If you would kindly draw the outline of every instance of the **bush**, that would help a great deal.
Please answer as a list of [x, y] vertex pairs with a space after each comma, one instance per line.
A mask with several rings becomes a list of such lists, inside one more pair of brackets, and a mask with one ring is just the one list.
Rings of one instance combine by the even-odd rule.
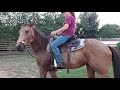
[[120, 42], [119, 43], [118, 41], [117, 46], [120, 51]]
[[120, 42], [118, 42], [117, 45], [118, 50], [120, 51]]

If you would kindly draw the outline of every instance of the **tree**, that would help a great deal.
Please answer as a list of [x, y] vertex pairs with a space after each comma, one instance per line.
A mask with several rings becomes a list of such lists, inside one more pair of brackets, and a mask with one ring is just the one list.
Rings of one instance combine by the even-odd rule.
[[63, 19], [64, 20], [62, 15], [58, 13], [54, 12], [46, 12], [48, 13], [41, 14], [43, 18], [41, 18], [41, 19], [37, 24], [37, 25], [41, 32], [42, 31], [45, 35], [49, 36], [47, 35], [50, 35], [50, 32], [58, 29], [61, 27], [62, 27], [63, 23]]
[[85, 38], [94, 38], [98, 37], [98, 32], [99, 20], [97, 20], [98, 16], [96, 12], [85, 12], [81, 14], [80, 13], [79, 20], [80, 18], [80, 23], [82, 27], [82, 29], [80, 31], [80, 35], [78, 36]]
[[0, 12], [0, 21], [1, 19], [0, 24], [0, 39], [4, 41], [11, 40], [17, 40], [19, 35], [20, 26], [23, 24], [29, 24], [34, 22], [38, 30], [42, 32], [46, 35], [48, 35], [46, 36], [50, 35], [50, 32], [59, 28], [62, 27], [63, 21], [64, 20], [62, 15], [57, 12], [48, 12], [44, 13], [36, 12]]
[[119, 26], [115, 24], [106, 24], [100, 28], [99, 33], [99, 37], [106, 38], [119, 38], [120, 36], [120, 26]]
[[81, 37], [82, 33], [83, 34], [82, 30], [82, 26], [78, 21], [76, 24], [76, 30], [75, 34], [79, 37]]

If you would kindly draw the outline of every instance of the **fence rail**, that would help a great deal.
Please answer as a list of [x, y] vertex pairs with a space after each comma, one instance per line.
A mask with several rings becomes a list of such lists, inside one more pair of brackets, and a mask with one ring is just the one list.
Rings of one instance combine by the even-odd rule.
[[16, 51], [15, 44], [17, 43], [14, 41], [8, 41], [10, 42], [6, 41], [8, 42], [0, 42], [0, 51]]
[[[28, 54], [26, 50], [25, 50], [22, 52], [17, 51], [16, 48], [16, 42], [14, 41], [8, 41], [10, 42], [7, 41], [5, 42], [0, 42], [0, 55], [3, 55], [1, 56], [6, 55], [15, 55]], [[31, 46], [27, 46], [27, 47], [30, 53], [31, 52], [33, 54], [34, 54], [32, 50]]]
[[116, 47], [118, 45], [116, 44], [120, 42], [118, 41], [100, 41], [103, 43], [109, 45], [107, 46], [111, 46]]

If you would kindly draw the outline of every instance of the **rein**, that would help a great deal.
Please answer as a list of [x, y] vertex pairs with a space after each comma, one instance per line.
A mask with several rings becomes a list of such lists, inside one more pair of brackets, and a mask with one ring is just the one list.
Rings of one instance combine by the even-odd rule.
[[25, 47], [26, 50], [29, 54], [30, 55], [34, 58], [37, 58], [31, 54], [26, 46]]

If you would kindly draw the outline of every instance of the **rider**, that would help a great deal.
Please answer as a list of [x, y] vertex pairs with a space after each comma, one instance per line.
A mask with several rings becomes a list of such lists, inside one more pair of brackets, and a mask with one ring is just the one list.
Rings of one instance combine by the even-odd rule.
[[58, 36], [56, 40], [55, 38], [55, 40], [51, 42], [50, 47], [51, 45], [51, 49], [55, 57], [57, 63], [57, 67], [62, 68], [64, 67], [63, 63], [63, 59], [59, 49], [58, 46], [62, 45], [63, 44], [75, 34], [75, 25], [76, 27], [75, 23], [76, 25], [75, 20], [75, 16], [74, 12], [60, 12], [63, 13], [65, 18], [63, 27], [57, 30], [51, 32], [51, 35], [54, 36], [58, 34], [60, 36]]

